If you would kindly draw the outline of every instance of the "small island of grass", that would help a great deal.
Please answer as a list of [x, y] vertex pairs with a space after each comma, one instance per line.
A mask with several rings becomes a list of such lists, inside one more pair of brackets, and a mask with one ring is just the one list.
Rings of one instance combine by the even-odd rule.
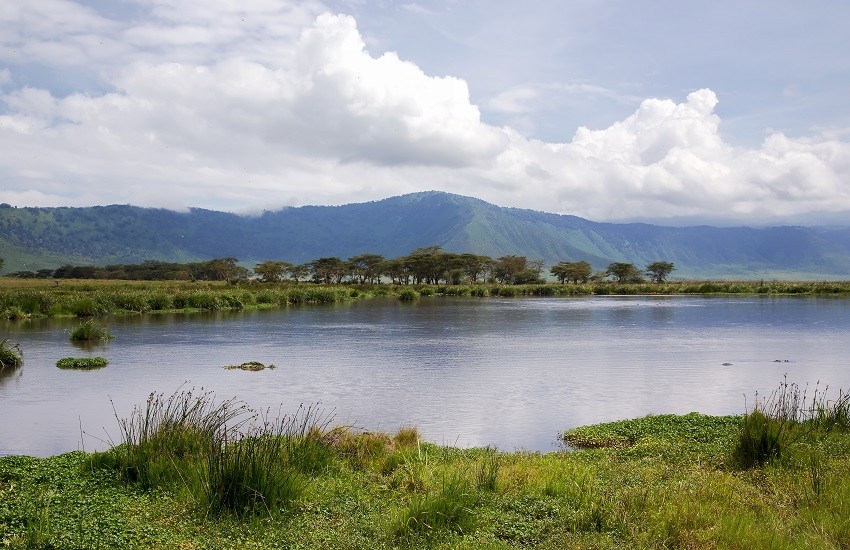
[[57, 361], [56, 366], [61, 369], [86, 370], [93, 370], [102, 368], [107, 366], [109, 362], [105, 357], [66, 357]]
[[260, 362], [256, 361], [249, 361], [236, 365], [227, 365], [222, 368], [229, 370], [238, 370], [249, 371], [253, 372], [260, 371], [267, 369], [275, 369], [276, 365], [272, 364], [266, 365]]
[[12, 368], [16, 368], [21, 366], [23, 362], [23, 356], [19, 344], [10, 344], [7, 338], [0, 341], [0, 369]]

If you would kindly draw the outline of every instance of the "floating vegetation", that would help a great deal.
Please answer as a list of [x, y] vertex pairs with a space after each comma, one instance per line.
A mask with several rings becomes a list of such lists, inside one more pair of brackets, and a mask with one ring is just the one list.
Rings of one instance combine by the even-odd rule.
[[70, 334], [71, 341], [79, 341], [86, 342], [112, 339], [114, 337], [103, 324], [93, 319], [88, 319], [75, 327]]
[[257, 371], [261, 371], [265, 369], [275, 369], [276, 365], [272, 364], [266, 365], [260, 362], [256, 361], [250, 361], [235, 365], [227, 365], [223, 368], [227, 370], [237, 370], [250, 371], [254, 372]]
[[97, 356], [99, 357], [69, 357], [63, 358], [57, 361], [56, 366], [61, 369], [88, 370], [93, 370], [102, 368], [107, 366], [109, 362], [106, 358]]
[[10, 345], [8, 339], [0, 340], [0, 370], [8, 368], [16, 368], [21, 366], [23, 362], [23, 355], [19, 344]]

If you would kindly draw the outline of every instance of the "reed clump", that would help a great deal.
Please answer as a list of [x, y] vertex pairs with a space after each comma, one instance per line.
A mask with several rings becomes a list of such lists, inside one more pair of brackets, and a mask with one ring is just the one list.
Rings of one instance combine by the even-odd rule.
[[109, 340], [115, 338], [104, 325], [96, 320], [89, 319], [79, 324], [72, 329], [70, 333], [70, 340], [80, 342], [88, 342]]

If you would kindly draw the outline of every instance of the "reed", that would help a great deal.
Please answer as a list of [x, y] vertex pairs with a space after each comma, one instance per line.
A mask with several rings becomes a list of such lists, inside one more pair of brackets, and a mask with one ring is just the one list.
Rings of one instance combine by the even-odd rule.
[[89, 319], [79, 324], [72, 329], [70, 333], [70, 340], [80, 342], [86, 342], [107, 340], [115, 338], [104, 325], [96, 320]]

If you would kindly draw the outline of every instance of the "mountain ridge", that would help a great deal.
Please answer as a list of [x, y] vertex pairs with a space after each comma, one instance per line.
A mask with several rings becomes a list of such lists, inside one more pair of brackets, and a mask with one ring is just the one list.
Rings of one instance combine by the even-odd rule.
[[642, 266], [658, 259], [676, 263], [678, 277], [739, 278], [846, 278], [850, 270], [850, 227], [775, 226], [766, 228], [695, 226], [675, 227], [642, 223], [620, 224], [590, 221], [579, 217], [492, 205], [480, 199], [436, 191], [426, 191], [349, 205], [289, 207], [248, 216], [193, 207], [183, 212], [126, 205], [45, 208], [0, 206], [0, 257], [6, 258], [5, 272], [58, 266], [62, 263], [84, 264], [133, 263], [151, 259], [182, 262], [217, 257], [236, 257], [248, 264], [270, 258], [300, 263], [327, 256], [346, 258], [366, 252], [392, 257], [405, 255], [417, 247], [438, 245], [451, 252], [471, 252], [495, 257], [514, 254], [552, 262], [586, 260], [599, 270], [615, 260]]

